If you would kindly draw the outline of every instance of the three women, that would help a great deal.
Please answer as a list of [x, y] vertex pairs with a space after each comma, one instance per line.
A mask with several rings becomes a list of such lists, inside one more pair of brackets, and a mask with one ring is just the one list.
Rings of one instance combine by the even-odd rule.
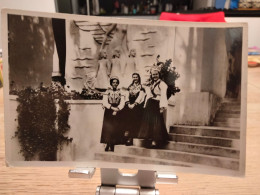
[[119, 83], [119, 79], [111, 78], [110, 81], [113, 90], [108, 89], [103, 99], [103, 105], [105, 108], [104, 121], [102, 130], [101, 143], [107, 143], [105, 151], [113, 151], [116, 144], [125, 144], [124, 136], [127, 136], [126, 145], [133, 145], [133, 138], [139, 138], [151, 142], [152, 147], [159, 147], [168, 143], [168, 133], [164, 122], [163, 113], [167, 108], [168, 103], [167, 96], [167, 86], [160, 78], [160, 71], [154, 67], [151, 71], [151, 85], [145, 89], [141, 86], [141, 79], [139, 73], [133, 73], [132, 76], [133, 81], [128, 88], [128, 93], [125, 101], [125, 97], [121, 91], [117, 87]]

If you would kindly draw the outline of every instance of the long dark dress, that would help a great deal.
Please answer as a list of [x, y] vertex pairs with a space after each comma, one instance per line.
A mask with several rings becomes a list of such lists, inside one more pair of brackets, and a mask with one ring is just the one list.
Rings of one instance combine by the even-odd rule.
[[120, 110], [123, 108], [124, 104], [124, 99], [120, 90], [119, 89], [115, 91], [108, 89], [106, 93], [106, 95], [104, 95], [103, 105], [105, 108], [103, 124], [101, 136], [101, 143], [105, 143], [114, 145], [123, 143], [123, 134], [120, 127], [120, 122], [122, 118], [122, 116], [121, 111], [118, 111], [116, 115], [112, 115], [114, 111], [110, 108], [113, 107], [111, 106], [119, 108]]
[[[141, 84], [134, 85], [136, 84], [131, 84], [128, 88], [129, 93], [125, 108], [123, 110], [123, 124], [122, 124], [124, 132], [128, 132], [128, 138], [136, 138], [138, 135], [140, 127], [144, 108], [143, 109], [144, 103], [144, 99], [145, 95], [144, 90]], [[127, 106], [130, 105], [131, 105], [134, 104], [136, 105], [131, 109]]]
[[144, 112], [141, 125], [139, 135], [138, 133], [138, 138], [154, 141], [158, 143], [159, 144], [164, 144], [168, 142], [169, 138], [165, 123], [164, 122], [163, 113], [160, 113], [160, 107], [167, 107], [167, 95], [166, 97], [167, 86], [163, 81], [159, 80], [151, 86], [150, 91], [150, 93], [147, 98], [148, 98], [144, 111]]

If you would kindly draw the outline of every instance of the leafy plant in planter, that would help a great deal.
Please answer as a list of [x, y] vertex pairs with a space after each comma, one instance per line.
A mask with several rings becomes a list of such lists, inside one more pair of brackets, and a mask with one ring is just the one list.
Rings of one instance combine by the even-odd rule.
[[173, 94], [174, 96], [176, 92], [177, 93], [181, 91], [180, 90], [179, 88], [175, 86], [175, 82], [180, 76], [178, 72], [176, 72], [176, 67], [171, 67], [172, 60], [170, 59], [168, 60], [166, 60], [165, 63], [162, 63], [161, 70], [161, 76], [163, 81], [168, 85], [167, 92], [167, 96], [168, 100]]
[[17, 92], [18, 97], [17, 100], [19, 104], [17, 108], [18, 116], [18, 127], [15, 135], [18, 139], [21, 146], [21, 151], [26, 161], [33, 160], [38, 156], [40, 161], [53, 161], [57, 160], [57, 153], [58, 149], [62, 149], [62, 144], [72, 142], [72, 138], [65, 137], [65, 134], [69, 131], [70, 127], [68, 124], [68, 120], [70, 112], [69, 105], [65, 102], [63, 97], [59, 95], [59, 108], [57, 113], [57, 108], [55, 102], [55, 97], [52, 89], [41, 86], [41, 87], [37, 89], [33, 89], [29, 87], [25, 89], [21, 90]]
[[172, 61], [173, 60], [169, 59], [164, 62], [159, 61], [160, 55], [158, 55], [156, 61], [157, 59], [157, 63], [153, 65], [156, 66], [159, 68], [160, 72], [161, 80], [163, 80], [167, 85], [168, 86], [167, 91], [167, 96], [168, 100], [172, 95], [174, 95], [179, 92], [180, 92], [180, 90], [179, 88], [175, 86], [175, 82], [180, 76], [180, 74], [176, 71], [176, 67], [172, 66], [171, 67]]

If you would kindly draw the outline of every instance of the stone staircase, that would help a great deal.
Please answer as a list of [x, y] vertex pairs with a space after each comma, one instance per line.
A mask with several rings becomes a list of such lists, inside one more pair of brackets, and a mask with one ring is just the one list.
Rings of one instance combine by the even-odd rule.
[[169, 133], [170, 139], [169, 143], [162, 149], [154, 149], [144, 148], [144, 140], [135, 139], [133, 146], [116, 145], [115, 152], [103, 152], [95, 154], [95, 160], [101, 160], [109, 162], [137, 163], [148, 164], [168, 165], [177, 166], [192, 167], [198, 165], [202, 165], [233, 170], [239, 170], [239, 157], [240, 153], [239, 148], [239, 142], [240, 134], [238, 129], [231, 128], [205, 127], [183, 126], [172, 126]]
[[226, 127], [232, 127], [239, 128], [240, 126], [240, 111], [241, 109], [240, 102], [233, 99], [224, 99], [219, 109], [216, 114], [216, 116], [213, 123], [213, 126]]
[[200, 166], [212, 167], [231, 170], [239, 170], [240, 146], [240, 127], [239, 129], [240, 121], [240, 105], [236, 102], [228, 101], [224, 101], [221, 106], [220, 109], [217, 113], [213, 126], [197, 126], [175, 125], [170, 128], [169, 137], [170, 139], [168, 144], [164, 148], [154, 149], [146, 148], [146, 145], [143, 140], [138, 139], [134, 139], [134, 145], [132, 146], [117, 145], [115, 148], [115, 152], [103, 152], [95, 154], [95, 159], [111, 162], [136, 163], [149, 164], [167, 165], [185, 167], [196, 167]]

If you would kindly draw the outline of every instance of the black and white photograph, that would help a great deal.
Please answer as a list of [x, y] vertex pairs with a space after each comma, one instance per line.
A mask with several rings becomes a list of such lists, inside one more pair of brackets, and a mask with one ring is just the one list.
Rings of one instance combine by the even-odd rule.
[[245, 171], [246, 97], [245, 59], [247, 43], [246, 42], [245, 24], [173, 22], [140, 20], [58, 14], [47, 14], [33, 12], [5, 10], [3, 21], [4, 26], [3, 35], [5, 39], [4, 52], [8, 60], [4, 62], [4, 78], [6, 161], [9, 166], [53, 165], [66, 166], [78, 165], [104, 167], [166, 170], [243, 176]]

